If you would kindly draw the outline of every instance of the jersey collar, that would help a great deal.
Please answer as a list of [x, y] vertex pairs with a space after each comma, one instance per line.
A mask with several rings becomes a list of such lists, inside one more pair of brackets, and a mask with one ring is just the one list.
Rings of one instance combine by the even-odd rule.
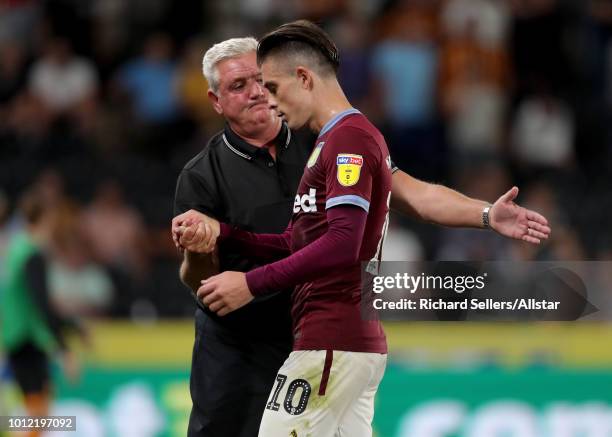
[[[250, 144], [232, 130], [226, 122], [222, 138], [224, 145], [234, 153], [243, 158], [249, 160], [254, 159], [262, 148]], [[277, 150], [284, 148], [284, 149], [288, 148], [292, 134], [286, 123], [283, 122], [280, 130], [274, 141], [277, 146]]]
[[355, 108], [351, 108], [341, 112], [337, 114], [333, 117], [324, 125], [319, 134], [319, 138], [325, 134], [335, 126], [340, 120], [349, 115], [354, 114], [360, 114], [361, 112]]

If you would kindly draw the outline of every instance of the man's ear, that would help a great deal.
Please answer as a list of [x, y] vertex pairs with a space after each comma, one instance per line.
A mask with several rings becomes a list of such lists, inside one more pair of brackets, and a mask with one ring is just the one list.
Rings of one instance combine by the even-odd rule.
[[307, 90], [311, 90], [313, 86], [314, 80], [312, 72], [308, 69], [302, 66], [298, 66], [296, 69], [296, 75], [299, 83], [302, 88]]
[[212, 104], [213, 107], [216, 112], [221, 115], [223, 114], [223, 110], [220, 104], [219, 103], [219, 98], [217, 94], [210, 89], [208, 89], [207, 95]]

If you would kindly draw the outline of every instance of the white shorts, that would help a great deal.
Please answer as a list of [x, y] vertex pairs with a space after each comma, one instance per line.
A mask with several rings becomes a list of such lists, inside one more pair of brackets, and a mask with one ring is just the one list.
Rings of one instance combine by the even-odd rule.
[[279, 371], [264, 412], [258, 437], [372, 437], [372, 422], [374, 414], [374, 397], [384, 373], [387, 358], [386, 354], [339, 351], [310, 350], [292, 352]]

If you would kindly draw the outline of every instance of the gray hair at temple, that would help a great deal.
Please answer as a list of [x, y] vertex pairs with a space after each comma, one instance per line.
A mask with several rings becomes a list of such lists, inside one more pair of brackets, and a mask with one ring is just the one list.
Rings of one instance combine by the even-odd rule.
[[238, 57], [251, 52], [256, 52], [258, 43], [256, 39], [252, 37], [245, 37], [243, 38], [232, 38], [213, 45], [205, 54], [203, 58], [203, 73], [209, 85], [210, 89], [214, 92], [218, 92], [219, 80], [218, 71], [216, 67], [218, 63], [224, 60]]

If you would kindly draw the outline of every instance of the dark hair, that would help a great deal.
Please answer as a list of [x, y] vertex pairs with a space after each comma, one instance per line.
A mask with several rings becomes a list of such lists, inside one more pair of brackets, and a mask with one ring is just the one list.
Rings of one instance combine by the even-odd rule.
[[283, 54], [288, 56], [293, 55], [298, 55], [307, 56], [317, 63], [313, 67], [319, 67], [320, 70], [336, 74], [339, 67], [339, 56], [338, 49], [329, 36], [325, 31], [315, 24], [307, 20], [299, 20], [293, 22], [284, 24], [262, 37], [259, 42], [257, 50], [257, 61], [260, 66], [266, 58], [271, 55]]

